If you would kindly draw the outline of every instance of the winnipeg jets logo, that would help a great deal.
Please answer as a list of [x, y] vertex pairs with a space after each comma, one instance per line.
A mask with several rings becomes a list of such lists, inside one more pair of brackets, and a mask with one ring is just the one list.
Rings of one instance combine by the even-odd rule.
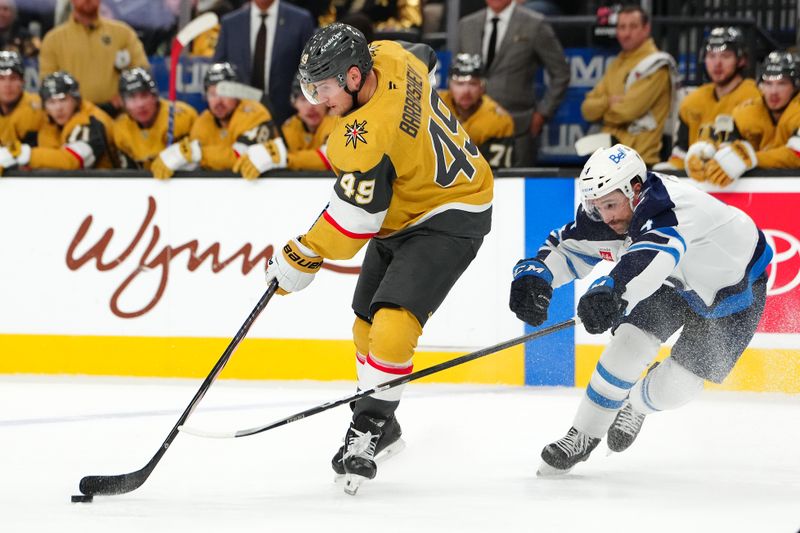
[[359, 122], [356, 118], [352, 124], [345, 124], [345, 134], [346, 142], [345, 146], [352, 144], [355, 150], [359, 141], [366, 144], [368, 143], [364, 137], [367, 132], [366, 127], [367, 121]]

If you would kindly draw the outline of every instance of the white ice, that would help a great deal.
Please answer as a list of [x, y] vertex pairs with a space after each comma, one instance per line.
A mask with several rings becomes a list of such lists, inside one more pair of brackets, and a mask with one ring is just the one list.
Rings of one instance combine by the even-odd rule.
[[[542, 479], [535, 476], [541, 448], [568, 430], [582, 390], [573, 389], [478, 386], [410, 385], [399, 412], [407, 449], [381, 467], [376, 479], [362, 486], [357, 497], [348, 496], [334, 482], [329, 460], [339, 445], [349, 420], [349, 409], [341, 407], [256, 436], [232, 440], [207, 440], [180, 434], [146, 483], [130, 494], [96, 498], [92, 504], [70, 504], [82, 475], [117, 474], [139, 470], [153, 455], [199, 386], [200, 380], [171, 380], [9, 376], [0, 378], [0, 532], [199, 532], [242, 531], [388, 532], [426, 531], [491, 532], [498, 531], [797, 532], [800, 527], [800, 395], [708, 392], [680, 410], [649, 416], [638, 441], [626, 453], [608, 455], [603, 443], [591, 458], [562, 479]], [[215, 431], [259, 426], [353, 391], [350, 383], [235, 382], [223, 380], [215, 383], [190, 424]]]

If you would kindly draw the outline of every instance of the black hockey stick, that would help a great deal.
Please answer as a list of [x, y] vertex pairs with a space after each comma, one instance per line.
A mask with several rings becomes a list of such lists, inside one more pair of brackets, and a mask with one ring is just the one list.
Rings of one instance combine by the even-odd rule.
[[140, 470], [125, 474], [105, 476], [87, 476], [82, 478], [79, 485], [80, 491], [85, 495], [112, 495], [128, 493], [140, 487], [147, 479], [178, 434], [178, 429], [192, 413], [207, 392], [253, 324], [273, 296], [278, 287], [277, 280], [273, 280], [267, 289], [236, 334], [168, 435], [152, 459]]
[[196, 436], [208, 438], [236, 438], [249, 436], [264, 432], [308, 417], [371, 395], [403, 385], [407, 383], [477, 359], [552, 333], [563, 330], [576, 324], [578, 319], [572, 318], [567, 320], [504, 342], [461, 356], [389, 381], [338, 400], [328, 402], [292, 415], [267, 425], [235, 431], [221, 432], [213, 432], [182, 426], [177, 430]]

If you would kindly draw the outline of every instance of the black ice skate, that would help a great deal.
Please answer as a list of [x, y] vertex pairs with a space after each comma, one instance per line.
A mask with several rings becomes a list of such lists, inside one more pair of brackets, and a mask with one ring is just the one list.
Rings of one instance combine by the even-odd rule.
[[610, 450], [616, 452], [621, 452], [627, 449], [634, 441], [637, 437], [641, 429], [645, 416], [634, 409], [628, 401], [618, 413], [607, 434], [607, 444]]
[[586, 460], [594, 449], [599, 443], [601, 439], [591, 437], [571, 426], [566, 436], [546, 446], [542, 451], [541, 456], [543, 460], [537, 472], [538, 476], [547, 476], [565, 474], [577, 463]]
[[359, 487], [366, 480], [374, 478], [377, 472], [377, 465], [375, 461], [375, 456], [377, 444], [382, 435], [388, 421], [386, 419], [376, 418], [361, 414], [352, 421], [345, 438], [345, 447], [342, 459], [345, 472], [345, 483], [344, 490], [347, 494], [355, 495]]
[[[384, 423], [382, 434], [377, 443], [375, 450], [375, 462], [379, 464], [400, 452], [405, 446], [405, 442], [401, 439], [402, 431], [396, 417], [393, 416]], [[343, 459], [345, 451], [345, 445], [342, 445], [333, 457], [331, 461], [332, 468], [336, 474], [335, 481], [339, 481], [345, 474]]]

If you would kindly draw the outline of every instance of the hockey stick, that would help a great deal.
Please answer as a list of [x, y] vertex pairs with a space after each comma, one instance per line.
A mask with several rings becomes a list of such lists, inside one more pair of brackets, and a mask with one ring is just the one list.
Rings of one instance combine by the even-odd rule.
[[199, 437], [210, 438], [237, 438], [250, 436], [270, 430], [317, 414], [325, 411], [372, 395], [376, 393], [386, 391], [416, 380], [503, 350], [552, 333], [563, 330], [578, 323], [578, 319], [573, 318], [562, 322], [495, 345], [441, 363], [427, 368], [389, 381], [366, 390], [360, 391], [352, 395], [311, 408], [266, 425], [235, 431], [215, 432], [183, 426], [178, 427], [179, 431]]
[[261, 90], [241, 83], [228, 81], [221, 81], [216, 86], [217, 95], [220, 96], [239, 99], [246, 99], [250, 100], [261, 101], [263, 94]]
[[590, 155], [600, 148], [611, 148], [613, 141], [611, 135], [607, 133], [598, 133], [596, 134], [588, 135], [580, 138], [575, 141], [574, 146], [577, 153], [580, 156]]
[[112, 495], [128, 493], [138, 488], [145, 482], [169, 447], [178, 435], [178, 429], [188, 418], [205, 395], [255, 321], [273, 296], [278, 287], [277, 281], [273, 280], [232, 340], [172, 429], [152, 459], [141, 469], [131, 473], [107, 476], [99, 475], [82, 477], [78, 488], [85, 495]]
[[168, 125], [167, 136], [167, 146], [172, 145], [174, 138], [174, 126], [175, 104], [177, 97], [177, 76], [179, 59], [184, 48], [192, 41], [203, 33], [215, 27], [218, 23], [218, 18], [216, 14], [212, 12], [208, 12], [199, 16], [187, 24], [181, 29], [173, 40], [170, 51], [169, 94], [168, 93], [169, 103]]

